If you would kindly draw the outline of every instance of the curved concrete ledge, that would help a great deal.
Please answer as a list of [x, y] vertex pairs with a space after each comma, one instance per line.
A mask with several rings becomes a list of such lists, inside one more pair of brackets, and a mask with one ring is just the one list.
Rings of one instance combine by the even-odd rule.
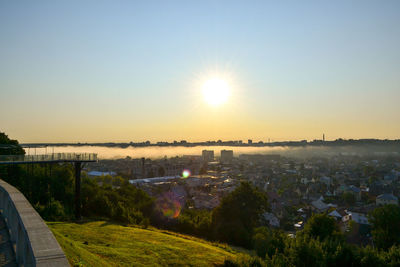
[[0, 207], [10, 233], [10, 238], [14, 246], [17, 264], [21, 266], [69, 266], [68, 261], [63, 251], [52, 233], [38, 213], [34, 209], [27, 200], [22, 193], [12, 186], [0, 179]]

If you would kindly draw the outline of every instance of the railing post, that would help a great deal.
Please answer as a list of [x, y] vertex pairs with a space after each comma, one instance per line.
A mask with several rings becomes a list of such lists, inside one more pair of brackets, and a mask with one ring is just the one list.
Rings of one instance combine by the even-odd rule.
[[75, 162], [75, 216], [77, 220], [80, 220], [81, 218], [81, 195], [80, 197], [81, 191], [81, 162]]
[[10, 223], [10, 212], [11, 208], [10, 205], [10, 201], [11, 200], [7, 199], [5, 205], [5, 210], [4, 215], [5, 213], [5, 218], [7, 221], [7, 223]]
[[17, 216], [17, 212], [15, 208], [11, 208], [10, 211], [11, 211], [10, 218], [10, 223], [9, 225], [11, 232], [10, 238], [13, 243], [17, 243], [17, 228], [19, 224]]
[[16, 259], [18, 263], [23, 264], [24, 264], [24, 250], [26, 241], [24, 235], [22, 228], [19, 222], [18, 223], [17, 231], [16, 244]]
[[4, 194], [3, 190], [0, 189], [0, 208], [4, 213]]

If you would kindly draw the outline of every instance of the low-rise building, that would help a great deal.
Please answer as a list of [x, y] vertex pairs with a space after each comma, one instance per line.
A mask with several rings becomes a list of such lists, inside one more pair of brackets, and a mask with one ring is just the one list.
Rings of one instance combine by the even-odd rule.
[[268, 222], [270, 226], [275, 227], [280, 227], [280, 220], [272, 213], [267, 212], [263, 214], [264, 219]]
[[398, 205], [398, 198], [392, 194], [382, 194], [376, 197], [376, 205], [382, 205], [391, 204]]
[[358, 224], [366, 225], [370, 225], [370, 224], [367, 217], [364, 214], [350, 211], [346, 211], [347, 215], [343, 216], [342, 220], [346, 225], [351, 221], [353, 221]]
[[107, 175], [111, 176], [115, 176], [118, 174], [115, 172], [111, 172], [113, 171], [107, 172], [95, 171], [91, 171], [87, 173], [89, 177], [94, 177], [109, 176]]

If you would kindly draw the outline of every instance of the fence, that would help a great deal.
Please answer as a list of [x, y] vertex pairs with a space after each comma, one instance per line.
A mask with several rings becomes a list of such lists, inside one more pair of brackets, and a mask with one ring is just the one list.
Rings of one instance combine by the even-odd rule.
[[61, 266], [59, 267], [70, 266], [65, 255], [54, 236], [43, 220], [26, 199], [22, 193], [12, 186], [0, 179], [0, 208], [5, 219], [10, 235], [11, 241], [15, 249], [16, 259], [18, 266]]
[[51, 153], [53, 154], [31, 155], [0, 155], [0, 163], [5, 164], [14, 163], [47, 162], [62, 162], [66, 161], [71, 162], [75, 161], [88, 162], [97, 161], [97, 154], [89, 153]]

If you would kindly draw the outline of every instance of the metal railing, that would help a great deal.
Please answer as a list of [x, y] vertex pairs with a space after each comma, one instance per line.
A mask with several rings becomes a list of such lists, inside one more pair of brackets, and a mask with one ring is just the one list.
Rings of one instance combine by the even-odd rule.
[[32, 162], [60, 162], [67, 161], [71, 162], [76, 161], [82, 161], [82, 162], [86, 161], [90, 162], [93, 161], [97, 161], [97, 154], [91, 153], [51, 153], [53, 154], [30, 155], [0, 155], [0, 163], [25, 162], [27, 163]]

